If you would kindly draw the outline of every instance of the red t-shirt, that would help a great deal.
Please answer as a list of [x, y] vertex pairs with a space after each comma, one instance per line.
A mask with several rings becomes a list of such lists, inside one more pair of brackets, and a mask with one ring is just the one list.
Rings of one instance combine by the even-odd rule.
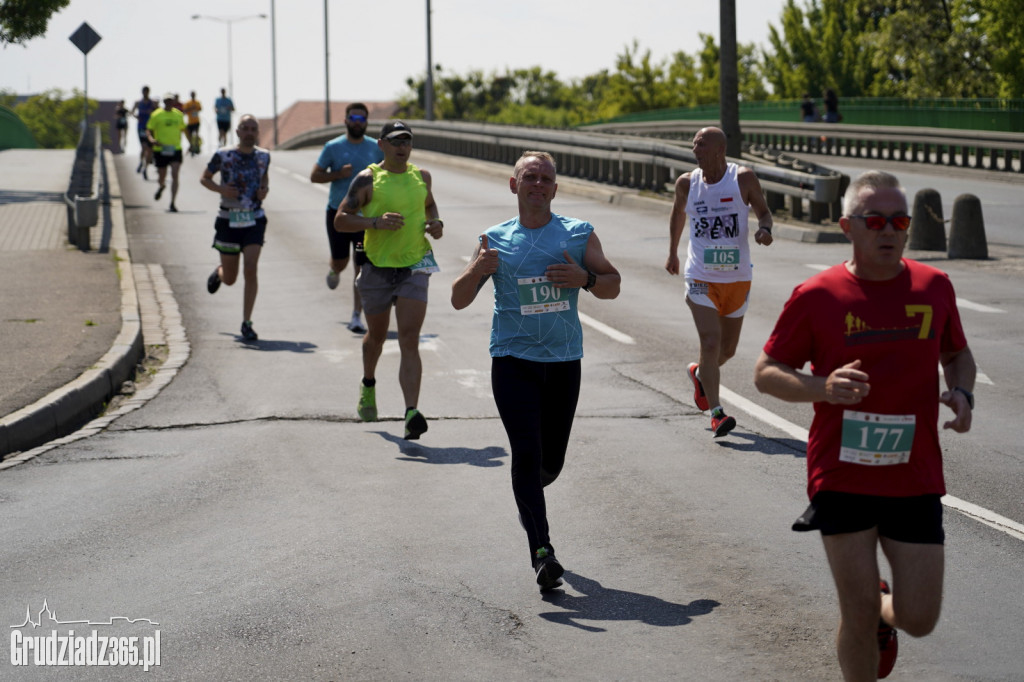
[[[938, 430], [939, 361], [941, 352], [955, 352], [967, 347], [951, 282], [946, 274], [930, 266], [904, 259], [905, 270], [889, 281], [869, 281], [854, 277], [842, 263], [816, 275], [795, 288], [763, 350], [775, 360], [799, 370], [808, 361], [815, 376], [827, 376], [835, 369], [858, 359], [869, 377], [870, 393], [858, 404], [845, 406], [816, 401], [808, 443], [808, 497], [822, 490], [897, 497], [945, 493]], [[904, 463], [900, 453], [910, 452]]]

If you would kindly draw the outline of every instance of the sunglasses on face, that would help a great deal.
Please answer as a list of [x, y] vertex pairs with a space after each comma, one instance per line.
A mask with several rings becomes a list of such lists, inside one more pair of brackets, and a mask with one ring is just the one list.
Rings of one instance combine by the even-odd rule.
[[909, 228], [911, 221], [911, 216], [907, 215], [895, 215], [891, 216], [873, 215], [851, 215], [850, 218], [855, 218], [863, 220], [867, 229], [874, 231], [882, 231], [887, 223], [891, 223], [896, 231], [905, 231]]
[[395, 137], [387, 139], [388, 143], [395, 147], [402, 147], [411, 145], [412, 140], [411, 137]]
[[348, 116], [348, 120], [352, 122], [361, 123], [366, 123], [368, 119], [366, 115], [360, 115], [354, 114]]

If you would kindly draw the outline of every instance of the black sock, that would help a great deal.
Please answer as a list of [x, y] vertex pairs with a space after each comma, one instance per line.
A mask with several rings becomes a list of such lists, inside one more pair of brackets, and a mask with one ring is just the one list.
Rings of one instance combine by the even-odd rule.
[[374, 387], [377, 380], [373, 379], [368, 379], [364, 377], [362, 380], [363, 385], [367, 387]]

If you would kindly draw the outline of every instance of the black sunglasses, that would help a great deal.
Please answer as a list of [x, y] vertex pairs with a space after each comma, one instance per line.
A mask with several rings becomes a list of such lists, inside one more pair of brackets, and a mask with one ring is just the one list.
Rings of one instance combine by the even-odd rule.
[[907, 215], [900, 215], [886, 216], [874, 215], [850, 215], [849, 218], [857, 218], [863, 220], [867, 229], [874, 231], [882, 231], [887, 223], [891, 223], [896, 231], [906, 231], [909, 227], [911, 223], [911, 216]]
[[348, 120], [353, 122], [364, 123], [368, 121], [367, 116], [363, 115], [353, 114], [348, 116]]

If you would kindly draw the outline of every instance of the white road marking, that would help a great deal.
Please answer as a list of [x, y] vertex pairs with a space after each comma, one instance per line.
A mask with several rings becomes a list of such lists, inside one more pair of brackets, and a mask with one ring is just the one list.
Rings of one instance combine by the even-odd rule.
[[[944, 505], [963, 514], [1020, 540], [1024, 540], [1024, 525], [974, 504], [947, 494], [941, 499]], [[751, 416], [764, 422], [805, 443], [809, 436], [809, 431], [784, 419], [721, 385], [720, 396]]]
[[959, 297], [956, 299], [958, 308], [971, 310], [979, 312], [990, 313], [996, 313], [1001, 314], [1007, 312], [1004, 310], [973, 302]]
[[580, 312], [579, 317], [581, 322], [619, 342], [624, 344], [631, 345], [635, 344], [635, 340], [632, 337]]
[[329, 193], [329, 187], [330, 183], [312, 183], [308, 177], [286, 168], [272, 165], [271, 168], [282, 174], [288, 175], [301, 182], [310, 184], [317, 189], [325, 193]]

